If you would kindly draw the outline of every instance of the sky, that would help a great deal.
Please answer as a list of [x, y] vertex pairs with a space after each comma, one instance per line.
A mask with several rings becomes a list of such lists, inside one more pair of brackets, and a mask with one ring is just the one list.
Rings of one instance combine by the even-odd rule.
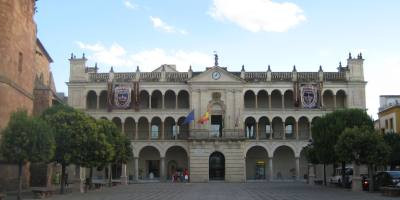
[[68, 94], [67, 84], [69, 77], [69, 58], [72, 52], [79, 57], [84, 53], [88, 59], [88, 66], [93, 66], [97, 62], [101, 72], [108, 72], [112, 65], [117, 72], [132, 72], [139, 66], [141, 71], [150, 71], [164, 64], [176, 64], [179, 71], [187, 71], [191, 64], [194, 71], [202, 71], [207, 67], [213, 66], [214, 50], [218, 53], [220, 66], [228, 67], [230, 71], [239, 71], [244, 64], [246, 71], [266, 71], [269, 64], [272, 71], [291, 71], [295, 64], [298, 71], [317, 71], [321, 64], [324, 71], [336, 71], [339, 61], [345, 65], [350, 51], [354, 56], [361, 52], [364, 59], [364, 71], [366, 83], [366, 98], [368, 113], [376, 119], [379, 103], [379, 95], [399, 94], [400, 75], [400, 0], [382, 0], [378, 1], [352, 0], [319, 1], [311, 0], [167, 0], [71, 0], [67, 1], [39, 0], [37, 4], [38, 11], [35, 15], [38, 31], [38, 36], [54, 61], [51, 66], [57, 90]]

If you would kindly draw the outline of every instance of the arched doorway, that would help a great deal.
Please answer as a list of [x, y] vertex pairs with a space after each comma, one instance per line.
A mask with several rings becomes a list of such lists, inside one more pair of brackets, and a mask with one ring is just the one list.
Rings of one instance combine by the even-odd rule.
[[209, 160], [209, 180], [225, 180], [225, 159], [223, 154], [219, 152], [215, 152], [211, 154]]
[[160, 154], [157, 148], [156, 148], [152, 146], [145, 146], [139, 153], [139, 167], [139, 179], [146, 180], [156, 180], [160, 178], [160, 172], [161, 174], [160, 167]]
[[246, 156], [246, 179], [249, 180], [262, 180], [266, 179], [266, 178], [269, 173], [267, 173], [268, 158], [268, 154], [265, 148], [260, 146], [253, 146], [247, 151]]
[[296, 167], [294, 151], [290, 147], [286, 146], [280, 146], [274, 151], [273, 158], [273, 165], [274, 179], [277, 180], [288, 180], [292, 179], [292, 180], [296, 178]]
[[166, 155], [165, 157], [167, 165], [167, 179], [170, 180], [172, 176], [173, 175], [177, 172], [178, 174], [182, 174], [186, 168], [187, 170], [188, 168], [188, 158], [186, 150], [182, 147], [178, 146], [172, 146], [166, 151]]

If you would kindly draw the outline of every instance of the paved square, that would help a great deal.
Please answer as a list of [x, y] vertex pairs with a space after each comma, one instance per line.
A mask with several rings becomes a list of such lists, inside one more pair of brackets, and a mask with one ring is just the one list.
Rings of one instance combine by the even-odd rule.
[[124, 186], [120, 186], [109, 188], [105, 188], [100, 191], [94, 191], [84, 194], [75, 193], [64, 195], [58, 195], [50, 198], [60, 200], [66, 199], [81, 200], [143, 200], [159, 200], [163, 199], [180, 200], [203, 200], [207, 199], [220, 200], [259, 200], [263, 199], [270, 200], [338, 200], [360, 200], [391, 199], [394, 198], [384, 197], [380, 193], [354, 192], [346, 189], [318, 186], [313, 186], [302, 183], [297, 183], [289, 182], [287, 183], [267, 182], [265, 183], [195, 183], [183, 184], [161, 183], [135, 184]]

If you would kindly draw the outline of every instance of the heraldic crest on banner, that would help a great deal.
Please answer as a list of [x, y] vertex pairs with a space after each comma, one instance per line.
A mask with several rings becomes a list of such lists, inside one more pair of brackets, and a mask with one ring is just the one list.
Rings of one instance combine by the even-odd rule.
[[319, 96], [318, 93], [319, 87], [315, 84], [302, 84], [300, 87], [301, 103], [304, 109], [305, 108], [318, 108], [318, 100]]
[[131, 102], [131, 87], [121, 85], [114, 88], [114, 103], [116, 107], [120, 109], [124, 109], [129, 107]]

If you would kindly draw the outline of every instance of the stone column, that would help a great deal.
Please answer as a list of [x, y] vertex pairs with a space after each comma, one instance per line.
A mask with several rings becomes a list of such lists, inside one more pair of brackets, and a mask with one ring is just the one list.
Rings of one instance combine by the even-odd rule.
[[137, 140], [138, 140], [138, 134], [139, 136], [138, 129], [138, 122], [136, 122], [135, 125], [135, 132], [134, 139]]
[[308, 175], [309, 173], [308, 178], [308, 184], [314, 185], [312, 184], [314, 184], [315, 176], [314, 169], [314, 165], [310, 163], [307, 165], [309, 165], [308, 170]]
[[165, 94], [162, 94], [161, 102], [162, 106], [162, 109], [165, 109]]
[[337, 107], [336, 99], [336, 95], [333, 95], [334, 109], [338, 108]]
[[299, 140], [299, 123], [297, 120], [295, 124], [296, 134], [296, 140]]
[[273, 135], [272, 122], [270, 122], [270, 132], [269, 139], [272, 140], [273, 139]]
[[165, 167], [165, 157], [161, 157], [160, 160], [160, 179], [162, 182], [166, 181], [166, 177], [165, 170], [166, 172]]
[[151, 95], [149, 95], [149, 108], [150, 110], [152, 106], [151, 105], [152, 100], [151, 99]]
[[124, 136], [125, 132], [125, 128], [124, 124], [126, 123], [122, 122], [122, 119], [121, 121], [121, 132]]
[[312, 140], [312, 133], [311, 128], [312, 122], [309, 122], [309, 140]]
[[270, 171], [269, 176], [270, 176], [269, 179], [270, 181], [274, 180], [273, 173], [274, 175], [273, 164], [273, 157], [269, 157], [268, 159], [269, 163], [268, 161], [269, 165], [269, 173]]
[[255, 98], [255, 106], [256, 110], [258, 107], [258, 101], [257, 97], [258, 95], [256, 93]]
[[268, 107], [270, 111], [272, 107], [271, 96], [271, 95], [268, 95]]
[[122, 164], [121, 169], [121, 184], [126, 185], [128, 184], [127, 170], [127, 166], [126, 164]]
[[[175, 109], [178, 109], [178, 96], [175, 96]], [[178, 92], [178, 94], [179, 94], [179, 93]], [[190, 98], [190, 97], [189, 96], [189, 98]], [[189, 99], [189, 101], [190, 101], [190, 100]]]
[[99, 109], [99, 97], [101, 96], [97, 96], [97, 100], [96, 98], [97, 102], [96, 105], [96, 109]]
[[161, 140], [164, 140], [165, 138], [165, 131], [164, 126], [165, 128], [164, 121], [162, 121], [161, 124]]
[[139, 180], [139, 163], [138, 165], [139, 161], [138, 163], [139, 158], [138, 157], [134, 157], [133, 163], [134, 165], [134, 178], [136, 182]]
[[362, 191], [362, 187], [360, 174], [359, 165], [357, 165], [354, 161], [352, 162], [353, 168], [352, 185], [352, 191]]
[[148, 128], [149, 126], [148, 135], [148, 140], [151, 140], [152, 139], [151, 135], [152, 136], [151, 132], [152, 134], [151, 129], [151, 121], [149, 121], [149, 123]]
[[86, 168], [82, 167], [79, 167], [79, 177], [80, 187], [80, 191], [81, 193], [85, 193], [86, 192], [85, 190], [85, 186], [86, 172]]
[[255, 124], [256, 128], [255, 126], [256, 134], [256, 140], [259, 140], [259, 129], [258, 124], [260, 123], [256, 122]]
[[282, 109], [284, 109], [285, 108], [284, 103], [284, 95], [282, 95]]
[[296, 180], [300, 180], [300, 158], [298, 157], [295, 158], [296, 164]]
[[285, 126], [285, 122], [282, 123], [283, 127], [283, 134], [282, 139], [285, 140], [286, 138], [286, 133]]

